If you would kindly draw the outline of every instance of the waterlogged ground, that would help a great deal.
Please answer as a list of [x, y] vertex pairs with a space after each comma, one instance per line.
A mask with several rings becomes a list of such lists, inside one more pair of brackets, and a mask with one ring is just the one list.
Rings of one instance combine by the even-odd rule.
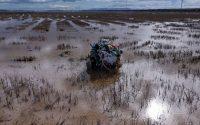
[[[196, 125], [200, 124], [200, 26], [200, 21], [192, 19], [179, 20], [168, 22], [153, 22], [149, 21], [137, 22], [128, 22], [105, 20], [80, 19], [77, 17], [48, 18], [27, 16], [21, 15], [16, 18], [12, 17], [8, 18], [1, 18], [0, 23], [0, 106], [0, 124], [5, 125], [36, 125], [40, 124], [47, 125], [124, 125], [149, 125], [153, 124], [170, 125]], [[88, 74], [86, 71], [86, 61], [90, 48], [90, 44], [101, 38], [105, 38], [109, 39], [120, 46], [123, 51], [121, 59], [121, 67], [113, 74]]]

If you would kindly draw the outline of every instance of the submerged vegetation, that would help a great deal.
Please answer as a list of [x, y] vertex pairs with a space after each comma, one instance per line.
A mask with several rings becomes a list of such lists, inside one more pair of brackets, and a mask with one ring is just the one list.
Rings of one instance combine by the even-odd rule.
[[48, 32], [49, 30], [50, 25], [52, 21], [53, 20], [46, 19], [44, 20], [37, 25], [37, 26], [33, 28], [33, 30], [43, 32]]
[[[174, 13], [160, 15], [156, 13], [152, 14], [148, 12], [148, 16], [143, 13], [135, 14], [136, 18], [132, 18], [131, 12], [126, 14], [122, 13], [114, 14], [110, 12], [105, 17], [104, 13], [80, 13], [47, 13], [27, 13], [23, 15], [20, 13], [4, 15], [0, 13], [0, 23], [4, 22], [5, 26], [0, 25], [0, 124], [27, 125], [42, 125], [46, 124], [51, 125], [166, 125], [195, 125], [200, 123], [199, 115], [200, 111], [200, 93], [199, 89], [200, 73], [200, 45], [199, 38], [200, 27], [199, 20], [195, 14], [187, 15], [178, 13], [174, 15]], [[123, 50], [119, 66], [115, 72], [95, 72], [88, 74], [86, 67], [86, 62], [90, 49], [90, 45], [101, 39], [107, 39]], [[185, 19], [189, 16], [193, 17], [193, 19]], [[158, 19], [155, 21], [156, 14]], [[167, 18], [171, 16], [171, 20]]]

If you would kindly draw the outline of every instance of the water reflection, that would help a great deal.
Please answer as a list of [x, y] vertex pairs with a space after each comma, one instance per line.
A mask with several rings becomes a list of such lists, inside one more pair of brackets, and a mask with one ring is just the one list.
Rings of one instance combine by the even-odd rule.
[[150, 101], [148, 106], [146, 110], [146, 116], [151, 119], [155, 121], [163, 120], [166, 119], [167, 115], [167, 110], [168, 106], [164, 103], [156, 99], [154, 99]]
[[90, 78], [90, 82], [96, 86], [99, 87], [103, 87], [108, 85], [113, 84], [119, 80], [120, 74], [119, 69], [115, 70], [117, 71], [111, 72], [90, 72], [89, 74]]

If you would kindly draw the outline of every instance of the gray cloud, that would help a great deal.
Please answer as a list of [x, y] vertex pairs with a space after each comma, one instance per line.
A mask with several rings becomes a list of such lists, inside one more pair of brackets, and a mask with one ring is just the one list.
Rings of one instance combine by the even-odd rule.
[[55, 2], [61, 1], [64, 2], [72, 2], [81, 1], [79, 0], [0, 0], [1, 3], [42, 3]]
[[[13, 9], [19, 9], [24, 10], [22, 9], [35, 10], [53, 9], [62, 10], [66, 10], [71, 9], [69, 10], [89, 9], [109, 8], [125, 8], [126, 6], [125, 0], [0, 0], [0, 9], [8, 9], [6, 10]], [[133, 9], [152, 9], [171, 8], [180, 8], [180, 1], [182, 0], [127, 0], [127, 7]], [[200, 0], [184, 0], [184, 7], [196, 8], [200, 8]]]

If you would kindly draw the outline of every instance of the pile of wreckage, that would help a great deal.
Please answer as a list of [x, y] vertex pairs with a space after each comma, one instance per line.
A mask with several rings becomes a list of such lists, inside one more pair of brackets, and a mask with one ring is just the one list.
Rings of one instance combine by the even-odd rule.
[[100, 40], [100, 41], [91, 45], [91, 48], [89, 57], [87, 62], [87, 66], [88, 70], [104, 70], [108, 71], [116, 69], [116, 68], [118, 65], [120, 59], [121, 53], [122, 55], [122, 50], [119, 49], [119, 47], [113, 44], [111, 44], [111, 42], [107, 40]]

